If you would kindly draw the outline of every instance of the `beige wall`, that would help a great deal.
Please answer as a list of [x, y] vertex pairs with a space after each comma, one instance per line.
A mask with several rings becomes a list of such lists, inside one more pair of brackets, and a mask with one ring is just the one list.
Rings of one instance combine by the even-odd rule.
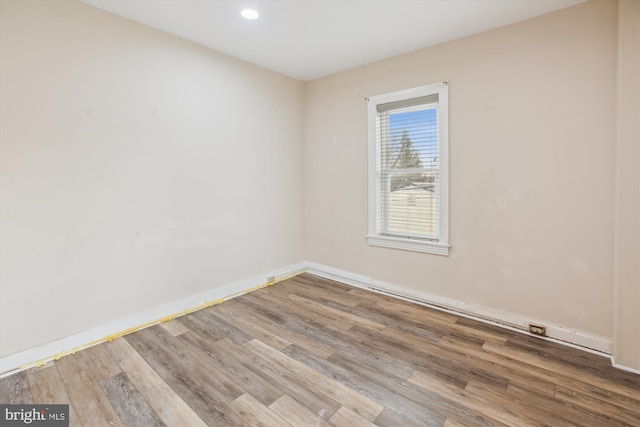
[[5, 355], [88, 329], [131, 314], [301, 261], [301, 132], [302, 83], [184, 41], [74, 1], [0, 1], [0, 48], [1, 198], [0, 355]]
[[[616, 2], [594, 1], [530, 20], [316, 80], [307, 84], [305, 101], [304, 190], [304, 247], [307, 260], [357, 273], [407, 289], [517, 314], [609, 339], [613, 336], [613, 281], [614, 167], [616, 84]], [[367, 228], [367, 146], [365, 97], [445, 80], [449, 81], [450, 127], [450, 224], [451, 255], [446, 257], [368, 246], [365, 239]]]
[[633, 368], [640, 371], [640, 173], [640, 2], [636, 0], [623, 0], [619, 2], [618, 25], [618, 113], [616, 203], [616, 233], [614, 329], [614, 354], [616, 363]]

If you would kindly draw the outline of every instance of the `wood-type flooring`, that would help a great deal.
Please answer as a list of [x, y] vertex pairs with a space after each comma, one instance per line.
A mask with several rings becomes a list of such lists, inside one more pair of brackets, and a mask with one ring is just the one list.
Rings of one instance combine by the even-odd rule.
[[344, 285], [308, 274], [304, 274], [182, 317], [138, 331], [47, 364], [0, 379], [0, 403], [70, 403], [70, 426], [188, 426], [430, 426], [434, 427], [483, 426], [640, 426], [640, 376], [613, 368], [607, 358], [412, 303]]

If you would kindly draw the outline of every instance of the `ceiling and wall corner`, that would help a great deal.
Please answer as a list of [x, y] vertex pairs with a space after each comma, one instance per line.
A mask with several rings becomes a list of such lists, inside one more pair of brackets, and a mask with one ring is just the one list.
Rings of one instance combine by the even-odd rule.
[[[399, 0], [328, 1], [324, 0], [275, 0], [242, 2], [235, 0], [146, 0], [142, 1], [80, 0], [86, 3], [191, 41], [303, 81], [310, 80], [423, 48], [517, 22], [574, 5], [587, 0], [431, 0], [427, 1]], [[252, 5], [260, 14], [259, 20], [248, 22], [240, 17], [240, 8]]]

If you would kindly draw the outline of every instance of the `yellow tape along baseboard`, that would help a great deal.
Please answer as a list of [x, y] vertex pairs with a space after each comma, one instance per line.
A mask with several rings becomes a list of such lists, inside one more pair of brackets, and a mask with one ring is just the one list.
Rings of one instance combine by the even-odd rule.
[[219, 304], [244, 294], [252, 292], [298, 275], [306, 271], [305, 267], [301, 267], [281, 276], [274, 276], [274, 280], [268, 281], [263, 283], [228, 295], [224, 297], [206, 301], [203, 303], [154, 320], [142, 323], [136, 326], [125, 329], [116, 333], [107, 335], [99, 339], [94, 340], [57, 353], [34, 362], [30, 362], [13, 369], [0, 373], [3, 375], [17, 372], [34, 367], [40, 367], [53, 360], [58, 360], [65, 356], [74, 354], [79, 351], [104, 342], [109, 342], [128, 334], [147, 327], [169, 321], [181, 316], [212, 306]]

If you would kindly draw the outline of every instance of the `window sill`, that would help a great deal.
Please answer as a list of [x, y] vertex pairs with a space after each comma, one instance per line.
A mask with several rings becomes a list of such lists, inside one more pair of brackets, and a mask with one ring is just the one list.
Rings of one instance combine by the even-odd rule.
[[369, 246], [374, 246], [413, 251], [418, 252], [447, 256], [449, 255], [449, 251], [450, 245], [441, 242], [423, 241], [418, 240], [389, 237], [376, 235], [368, 235], [367, 239]]

